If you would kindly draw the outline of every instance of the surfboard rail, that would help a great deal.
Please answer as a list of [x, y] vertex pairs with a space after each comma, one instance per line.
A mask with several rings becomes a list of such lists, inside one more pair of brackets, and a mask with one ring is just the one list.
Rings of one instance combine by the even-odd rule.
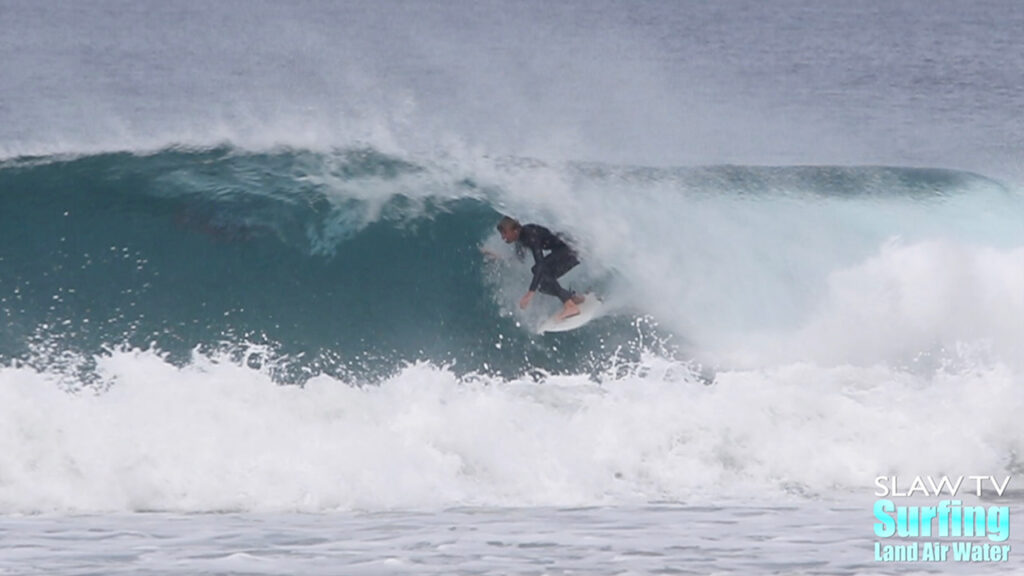
[[560, 320], [557, 313], [543, 321], [537, 328], [537, 333], [541, 334], [553, 332], [561, 332], [573, 330], [581, 327], [598, 317], [603, 307], [601, 299], [595, 293], [586, 293], [584, 296], [584, 302], [579, 304], [580, 314]]

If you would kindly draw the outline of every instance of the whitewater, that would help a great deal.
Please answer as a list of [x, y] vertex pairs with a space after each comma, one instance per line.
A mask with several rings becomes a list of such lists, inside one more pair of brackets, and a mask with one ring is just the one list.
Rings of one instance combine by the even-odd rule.
[[[999, 562], [886, 563], [876, 560], [872, 510], [877, 476], [1007, 475], [1011, 528], [1022, 511], [1024, 250], [1019, 32], [1024, 16], [1013, 2], [826, 5], [788, 0], [770, 5], [738, 1], [703, 5], [601, 2], [306, 4], [180, 2], [158, 7], [116, 2], [0, 3], [0, 574], [707, 574], [1015, 573], [1024, 549]], [[559, 304], [541, 295], [519, 310], [531, 273], [493, 229], [505, 213], [569, 236], [583, 261], [562, 283], [602, 295], [604, 315], [577, 331], [539, 336], [534, 330]]]

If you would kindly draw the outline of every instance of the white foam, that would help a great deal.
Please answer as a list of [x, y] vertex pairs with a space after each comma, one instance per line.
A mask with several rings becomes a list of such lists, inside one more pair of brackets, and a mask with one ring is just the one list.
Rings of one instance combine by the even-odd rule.
[[[713, 386], [705, 386], [682, 365], [655, 357], [647, 358], [638, 373], [596, 384], [584, 376], [549, 377], [545, 382], [507, 381], [481, 376], [461, 380], [445, 368], [413, 364], [379, 386], [356, 387], [321, 375], [302, 388], [276, 385], [259, 371], [199, 355], [190, 364], [177, 368], [151, 352], [121, 351], [98, 360], [108, 391], [68, 393], [55, 384], [56, 376], [17, 366], [0, 369], [0, 512], [164, 510], [182, 511], [431, 508], [459, 505], [581, 505], [683, 500], [700, 494], [757, 498], [790, 491], [813, 494], [836, 489], [864, 489], [878, 473], [942, 473], [953, 470], [998, 472], [1010, 464], [1011, 455], [1021, 449], [1019, 437], [1011, 433], [1024, 403], [1018, 373], [1003, 365], [917, 375], [881, 367], [829, 366], [797, 363], [772, 369], [722, 372]], [[927, 426], [953, 418], [967, 426]]]
[[933, 362], [956, 361], [959, 356], [980, 355], [979, 359], [996, 359], [1021, 369], [1019, 343], [1024, 341], [1024, 327], [1016, 320], [1024, 315], [1024, 249], [1000, 249], [960, 244], [948, 241], [929, 241], [907, 245], [899, 242], [888, 243], [874, 256], [856, 265], [838, 270], [828, 277], [826, 294], [808, 321], [793, 335], [780, 337], [775, 343], [786, 349], [782, 354], [825, 362], [839, 361], [898, 364], [923, 355], [935, 356]]
[[992, 346], [998, 360], [1017, 364], [1014, 349], [1024, 336], [1011, 320], [1021, 313], [1023, 227], [1013, 215], [1021, 209], [1019, 196], [983, 181], [919, 197], [896, 190], [861, 190], [857, 196], [830, 195], [827, 180], [818, 183], [820, 196], [789, 189], [744, 191], [724, 183], [721, 190], [713, 182], [702, 188], [664, 172], [651, 172], [648, 177], [578, 176], [569, 168], [542, 167], [505, 175], [503, 203], [524, 222], [538, 222], [578, 238], [583, 264], [575, 272], [586, 286], [601, 278], [615, 306], [648, 315], [692, 344], [702, 358], [732, 366], [761, 366], [803, 360], [827, 363], [907, 363], [921, 354], [955, 350], [958, 345]]

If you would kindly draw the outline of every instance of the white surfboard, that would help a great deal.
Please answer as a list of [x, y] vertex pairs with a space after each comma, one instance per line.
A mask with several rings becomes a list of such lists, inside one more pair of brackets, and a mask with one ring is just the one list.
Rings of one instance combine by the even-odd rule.
[[598, 316], [602, 308], [602, 302], [595, 293], [586, 293], [584, 302], [578, 305], [580, 310], [580, 314], [561, 320], [557, 319], [557, 313], [547, 319], [538, 327], [537, 332], [539, 334], [550, 332], [562, 332], [576, 329], [582, 327]]

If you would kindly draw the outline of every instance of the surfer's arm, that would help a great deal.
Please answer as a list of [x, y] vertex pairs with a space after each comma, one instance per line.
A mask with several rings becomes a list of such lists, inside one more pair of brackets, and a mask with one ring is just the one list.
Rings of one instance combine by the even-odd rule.
[[526, 309], [535, 293], [535, 292], [531, 290], [526, 293], [520, 301], [519, 305], [521, 309]]

